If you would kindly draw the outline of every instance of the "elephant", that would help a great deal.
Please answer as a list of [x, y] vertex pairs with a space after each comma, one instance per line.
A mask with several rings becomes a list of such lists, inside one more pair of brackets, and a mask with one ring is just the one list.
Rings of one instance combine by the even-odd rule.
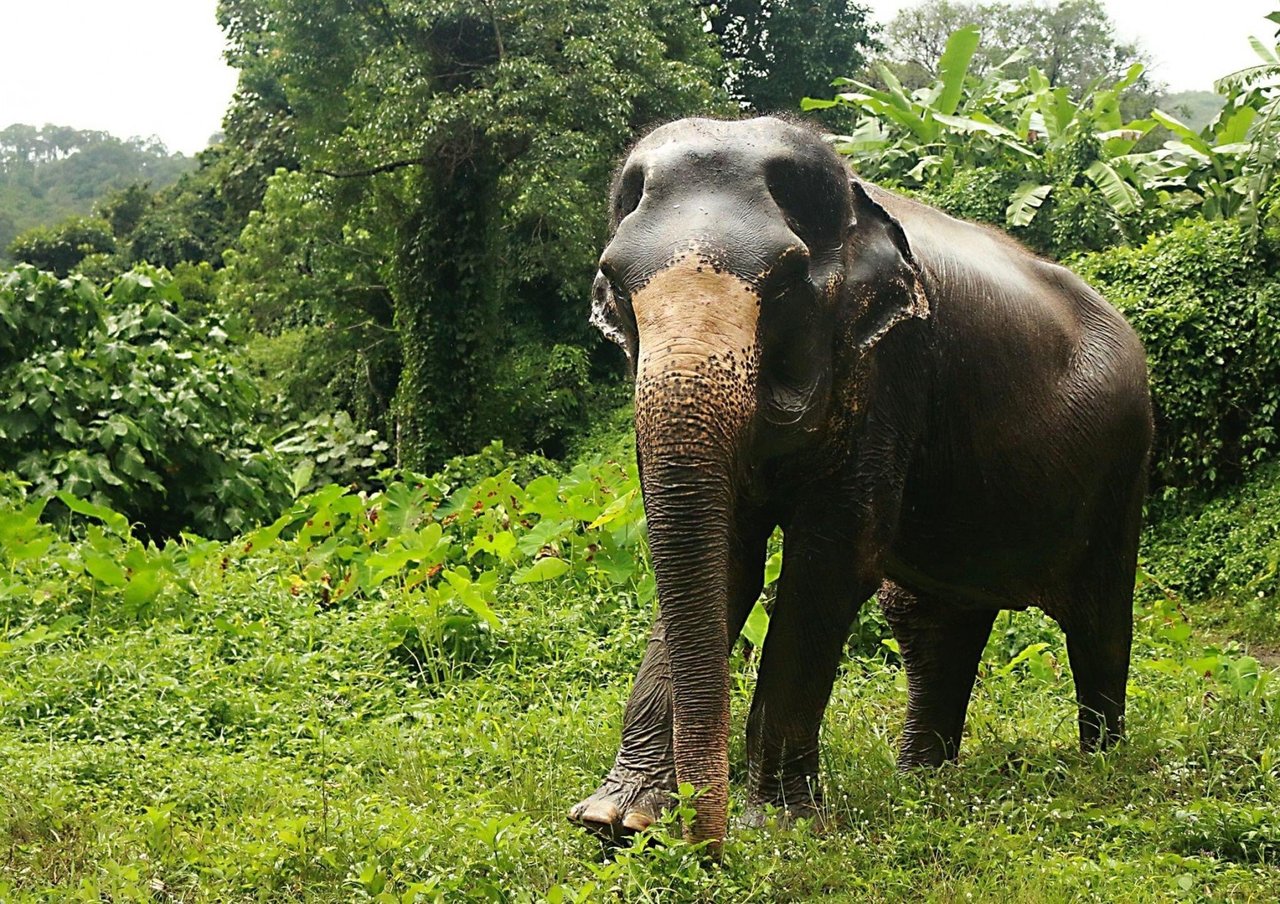
[[907, 716], [897, 756], [900, 768], [936, 765], [956, 758], [979, 661], [998, 611], [1039, 606], [1063, 628], [1076, 691], [1080, 744], [1088, 752], [1122, 739], [1133, 618], [1132, 599], [1153, 424], [1144, 348], [1122, 316], [1073, 272], [1033, 254], [999, 231], [964, 221], [859, 178], [812, 126], [767, 116], [733, 120], [687, 118], [659, 126], [636, 143], [613, 180], [609, 237], [593, 286], [591, 321], [631, 362], [638, 467], [658, 596], [658, 616], [624, 714], [620, 751], [600, 788], [569, 811], [569, 819], [616, 842], [655, 823], [680, 783], [699, 789], [684, 837], [718, 852], [728, 829], [730, 650], [762, 589], [767, 540], [777, 526], [783, 534], [782, 567], [746, 728], [748, 821], [776, 806], [788, 817], [820, 814], [819, 731], [853, 621], [863, 603], [876, 593], [900, 650], [908, 682]]

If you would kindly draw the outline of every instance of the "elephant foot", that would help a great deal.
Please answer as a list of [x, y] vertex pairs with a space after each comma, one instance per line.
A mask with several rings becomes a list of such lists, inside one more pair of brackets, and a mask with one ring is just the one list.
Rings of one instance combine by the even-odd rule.
[[620, 842], [656, 823], [671, 801], [674, 790], [673, 785], [637, 771], [615, 765], [599, 788], [592, 794], [570, 809], [568, 819], [607, 841]]

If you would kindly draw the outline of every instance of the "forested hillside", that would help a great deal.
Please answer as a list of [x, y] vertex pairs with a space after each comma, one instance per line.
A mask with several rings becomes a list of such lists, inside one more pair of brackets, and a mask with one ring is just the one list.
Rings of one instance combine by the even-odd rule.
[[197, 162], [180, 154], [170, 154], [159, 141], [138, 139], [122, 140], [102, 132], [84, 131], [67, 127], [12, 124], [0, 130], [0, 262], [12, 262], [9, 246], [19, 234], [29, 229], [51, 226], [72, 216], [87, 216], [105, 197], [135, 185], [146, 185], [157, 190], [169, 185], [194, 168]]
[[[219, 142], [190, 161], [154, 145], [55, 128], [0, 131], [0, 513], [0, 818], [0, 900], [171, 901], [1252, 900], [1280, 898], [1280, 183], [1280, 10], [1256, 24], [1257, 65], [1222, 77], [1210, 97], [1167, 96], [1145, 69], [1146, 49], [1120, 41], [1099, 0], [964, 5], [927, 0], [878, 25], [856, 1], [406, 0], [220, 0], [218, 14], [240, 81]], [[1157, 427], [1136, 595], [1127, 743], [1099, 755], [1078, 753], [1071, 669], [1060, 628], [1036, 609], [1001, 613], [985, 649], [959, 764], [923, 774], [893, 767], [907, 693], [900, 651], [874, 601], [860, 610], [824, 728], [825, 820], [732, 828], [719, 865], [679, 837], [694, 789], [627, 847], [605, 850], [564, 815], [607, 771], [656, 606], [624, 357], [587, 323], [618, 158], [652, 125], [687, 115], [728, 117], [774, 111], [810, 119], [863, 178], [1004, 232], [1080, 274], [1130, 321], [1146, 345]], [[770, 540], [764, 587], [731, 654], [733, 815], [743, 812], [744, 723], [781, 570], [781, 535]]]

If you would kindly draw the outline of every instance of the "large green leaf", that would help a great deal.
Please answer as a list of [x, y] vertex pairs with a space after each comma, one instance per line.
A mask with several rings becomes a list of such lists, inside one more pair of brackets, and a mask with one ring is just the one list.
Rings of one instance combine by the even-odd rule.
[[967, 117], [933, 113], [934, 119], [954, 131], [965, 133], [980, 133], [1009, 138], [1017, 140], [1018, 136], [1010, 130], [986, 118]]
[[1132, 121], [1119, 128], [1099, 132], [1096, 137], [1102, 142], [1105, 153], [1107, 159], [1130, 153], [1136, 144], [1155, 127], [1156, 123], [1152, 118]]
[[1152, 119], [1183, 139], [1189, 145], [1202, 153], [1208, 152], [1209, 146], [1199, 134], [1177, 118], [1158, 109], [1154, 109], [1150, 115]]
[[1044, 201], [1052, 191], [1053, 186], [1048, 184], [1039, 184], [1032, 182], [1023, 182], [1013, 193], [1009, 204], [1006, 210], [1006, 218], [1009, 225], [1021, 227], [1029, 225]]
[[1258, 114], [1258, 110], [1251, 106], [1242, 106], [1229, 113], [1225, 108], [1214, 128], [1214, 140], [1218, 145], [1232, 144], [1246, 141], [1248, 133]]
[[971, 25], [959, 29], [950, 36], [938, 64], [941, 89], [934, 103], [935, 111], [947, 115], [954, 114], [959, 105], [970, 64], [979, 42], [980, 33], [976, 26]]
[[89, 502], [64, 491], [57, 491], [55, 495], [72, 511], [99, 520], [113, 532], [119, 535], [127, 535], [129, 531], [128, 518], [106, 507]]
[[1264, 62], [1274, 64], [1280, 64], [1280, 58], [1273, 49], [1262, 43], [1261, 40], [1254, 36], [1250, 36], [1249, 39], [1250, 44], [1258, 55]]
[[742, 629], [742, 636], [756, 649], [762, 648], [769, 625], [769, 615], [759, 600], [751, 611]]
[[1122, 215], [1136, 212], [1140, 208], [1141, 200], [1137, 190], [1120, 176], [1106, 161], [1094, 161], [1084, 173], [1093, 181], [1115, 212]]
[[571, 569], [570, 563], [564, 559], [552, 556], [548, 556], [537, 560], [530, 566], [517, 572], [512, 579], [513, 583], [519, 584], [541, 582], [551, 580], [563, 575]]

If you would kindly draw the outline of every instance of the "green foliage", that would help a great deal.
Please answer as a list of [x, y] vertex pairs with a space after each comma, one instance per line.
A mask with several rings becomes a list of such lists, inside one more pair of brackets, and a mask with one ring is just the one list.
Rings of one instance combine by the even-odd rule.
[[[1237, 203], [1245, 220], [1255, 229], [1260, 225], [1263, 202], [1275, 180], [1277, 156], [1276, 146], [1280, 139], [1280, 40], [1269, 46], [1252, 36], [1250, 42], [1259, 60], [1256, 64], [1226, 75], [1215, 84], [1215, 90], [1228, 99], [1218, 120], [1228, 137], [1236, 146], [1232, 150], [1240, 154], [1239, 174], [1231, 184], [1243, 199], [1228, 199]], [[1218, 160], [1226, 149], [1214, 148], [1207, 153], [1196, 147], [1208, 164], [1219, 167]], [[1280, 25], [1280, 10], [1266, 16], [1274, 24]], [[1248, 118], [1242, 130], [1236, 126], [1246, 114]], [[1273, 38], [1280, 39], [1280, 27]]]
[[[1113, 161], [1130, 152], [1155, 123], [1149, 120], [1125, 123], [1120, 112], [1120, 94], [1141, 77], [1141, 66], [1135, 64], [1121, 80], [1106, 87], [1094, 87], [1077, 101], [1033, 66], [1021, 80], [1010, 79], [1004, 71], [1024, 58], [1018, 53], [980, 78], [969, 75], [981, 40], [977, 28], [970, 25], [951, 34], [938, 62], [938, 76], [930, 85], [909, 93], [883, 63], [877, 71], [885, 87], [843, 79], [839, 83], [858, 89], [838, 94], [830, 101], [806, 99], [806, 109], [848, 106], [866, 116], [854, 131], [836, 144], [837, 149], [852, 157], [855, 168], [868, 177], [911, 187], [944, 204], [958, 199], [961, 214], [980, 213], [1042, 252], [1058, 254], [1102, 248], [1144, 232], [1161, 218], [1160, 195], [1153, 187], [1144, 195], [1113, 170]], [[951, 183], [967, 170], [982, 171], [983, 191], [971, 200]]]
[[16, 123], [0, 130], [0, 262], [6, 261], [6, 251], [17, 234], [34, 228], [52, 226], [74, 216], [84, 216], [114, 193], [128, 192], [131, 186], [148, 184], [162, 189], [194, 166], [192, 161], [181, 154], [170, 154], [159, 141], [138, 139], [120, 140], [105, 133], [48, 125], [40, 128]]
[[514, 343], [510, 353], [502, 357], [497, 369], [498, 379], [482, 400], [481, 421], [493, 425], [497, 436], [515, 448], [535, 449], [553, 458], [565, 458], [571, 438], [584, 429], [589, 420], [592, 407], [600, 403], [606, 391], [592, 384], [588, 354], [581, 346], [558, 343], [547, 347], [535, 342]]
[[115, 240], [109, 224], [105, 220], [77, 217], [49, 227], [36, 227], [17, 236], [8, 247], [8, 253], [15, 260], [64, 277], [74, 271], [86, 257], [115, 252]]
[[223, 154], [218, 148], [202, 152], [198, 171], [182, 176], [174, 185], [157, 195], [151, 208], [144, 213], [130, 232], [118, 236], [126, 251], [124, 266], [143, 263], [174, 270], [179, 264], [206, 262], [219, 266], [222, 251], [231, 243], [241, 223], [229, 209], [220, 180], [226, 167], [218, 166]]
[[389, 464], [387, 457], [388, 444], [380, 440], [376, 431], [358, 429], [345, 411], [332, 415], [322, 415], [292, 428], [274, 442], [273, 449], [291, 465], [295, 492], [314, 491], [325, 485], [334, 484], [367, 490], [372, 488], [374, 476]]
[[[227, 286], [233, 303], [269, 313], [274, 331], [297, 324], [360, 321], [353, 340], [364, 350], [394, 338], [398, 355], [377, 354], [372, 385], [392, 387], [395, 399], [382, 420], [358, 420], [395, 440], [398, 460], [414, 467], [433, 465], [499, 435], [527, 447], [562, 442], [572, 423], [515, 435], [507, 426], [511, 399], [490, 405], [490, 388], [513, 383], [505, 363], [535, 360], [535, 348], [561, 343], [592, 351], [598, 345], [581, 314], [603, 229], [606, 188], [614, 159], [638, 129], [660, 119], [715, 107], [718, 58], [694, 11], [685, 3], [592, 2], [402, 3], [357, 14], [341, 3], [224, 0], [219, 10], [242, 70], [242, 92], [230, 116], [285, 118], [293, 151], [309, 163], [307, 175], [275, 175], [263, 216], [251, 223]], [[512, 421], [537, 422], [537, 405]], [[351, 357], [362, 383], [367, 366]]]
[[1280, 474], [1275, 463], [1269, 463], [1252, 473], [1247, 483], [1235, 491], [1160, 521], [1153, 530], [1145, 565], [1154, 580], [1144, 589], [1149, 599], [1171, 592], [1182, 598], [1206, 601], [1224, 633], [1251, 641], [1275, 645], [1280, 639]]
[[[601, 860], [597, 843], [562, 818], [567, 805], [591, 789], [613, 755], [619, 714], [655, 608], [634, 469], [596, 460], [558, 476], [518, 477], [495, 447], [436, 478], [396, 479], [371, 495], [328, 486], [297, 501], [279, 520], [224, 544], [189, 536], [156, 547], [131, 537], [125, 517], [73, 498], [74, 533], [50, 525], [20, 491], [0, 493], [0, 755], [10, 767], [0, 774], [0, 895], [7, 900], [152, 900], [158, 892], [185, 900], [445, 901], [762, 900], [854, 899], [1165, 900], [1194, 896], [1270, 901], [1280, 887], [1275, 861], [1280, 723], [1274, 674], [1237, 648], [1203, 645], [1181, 607], [1161, 594], [1138, 610], [1128, 744], [1105, 756], [1077, 755], [1069, 671], [1060, 631], [1034, 612], [1003, 615], [984, 656], [961, 764], [935, 773], [899, 773], [891, 751], [907, 693], [901, 668], [881, 656], [853, 658], [838, 678], [823, 737], [830, 826], [736, 827], [718, 866], [672, 835], [696, 795], [686, 786], [672, 811], [632, 847]], [[756, 657], [733, 655], [734, 712], [746, 712]], [[743, 760], [739, 718], [731, 756]]]
[[[878, 63], [878, 84], [842, 79], [838, 83], [853, 88], [829, 100], [805, 99], [806, 109], [847, 106], [864, 118], [837, 146], [864, 175], [913, 189], [961, 216], [976, 216], [1003, 227], [1040, 252], [1061, 256], [1139, 240], [1191, 214], [1222, 220], [1240, 214], [1255, 224], [1271, 177], [1270, 124], [1275, 105], [1274, 75], [1223, 79], [1224, 103], [1218, 116], [1198, 132], [1158, 109], [1145, 119], [1124, 121], [1124, 94], [1142, 79], [1142, 65], [1135, 62], [1114, 84], [1091, 83], [1074, 91], [1034, 65], [1015, 79], [1030, 51], [1019, 50], [1000, 64], [979, 64], [979, 28], [971, 24], [954, 31], [939, 52], [934, 80], [910, 92], [887, 66]], [[1173, 137], [1158, 150], [1138, 152], [1136, 147], [1158, 126]], [[971, 184], [957, 188], [957, 179]]]
[[[975, 72], [981, 76], [1001, 67], [1009, 77], [1022, 78], [1034, 67], [1043, 73], [1054, 87], [1064, 87], [1077, 100], [1098, 84], [1119, 81], [1134, 63], [1148, 64], [1147, 54], [1136, 45], [1120, 41], [1104, 4], [1098, 0], [1058, 0], [1052, 3], [1013, 2], [975, 3], [950, 0], [923, 0], [900, 10], [885, 28], [886, 63], [903, 84], [913, 89], [927, 85], [939, 75], [938, 61], [949, 36], [965, 26], [975, 26], [984, 36], [975, 64]], [[1144, 78], [1126, 88], [1121, 96], [1129, 117], [1148, 113], [1154, 87]], [[1002, 65], [1017, 52], [1021, 58], [1011, 65]]]
[[25, 266], [0, 275], [0, 379], [9, 391], [0, 411], [0, 469], [10, 470], [32, 484], [34, 493], [43, 497], [57, 489], [115, 507], [153, 536], [167, 536], [188, 528], [224, 538], [275, 512], [287, 483], [278, 460], [255, 441], [250, 422], [257, 401], [253, 385], [229, 363], [221, 346], [227, 336], [215, 323], [189, 324], [175, 314], [182, 299], [167, 274], [151, 270], [136, 270], [117, 279], [107, 294], [82, 277], [60, 280]]
[[1198, 221], [1185, 223], [1137, 248], [1119, 248], [1074, 260], [1073, 267], [1123, 311], [1145, 341], [1157, 418], [1153, 477], [1169, 497], [1221, 486], [1280, 451], [1277, 433], [1280, 404], [1280, 291], [1271, 275], [1276, 267], [1273, 240], [1254, 245], [1241, 223]]
[[[279, 398], [281, 414], [293, 419], [339, 409], [351, 412], [359, 426], [378, 430], [385, 439], [395, 435], [389, 415], [400, 373], [400, 344], [393, 321], [393, 300], [388, 283], [392, 276], [393, 223], [375, 210], [350, 209], [352, 192], [364, 194], [363, 190], [349, 182], [283, 169], [268, 180], [261, 210], [251, 213], [234, 249], [227, 250], [220, 288], [223, 309], [248, 332], [246, 359], [252, 371], [264, 380], [268, 396]], [[348, 229], [346, 220], [354, 220], [361, 225]]]
[[845, 0], [724, 0], [701, 4], [711, 32], [717, 37], [727, 72], [727, 89], [737, 100], [762, 113], [795, 111], [802, 99], [839, 76], [859, 68], [868, 51], [878, 49], [866, 6]]

